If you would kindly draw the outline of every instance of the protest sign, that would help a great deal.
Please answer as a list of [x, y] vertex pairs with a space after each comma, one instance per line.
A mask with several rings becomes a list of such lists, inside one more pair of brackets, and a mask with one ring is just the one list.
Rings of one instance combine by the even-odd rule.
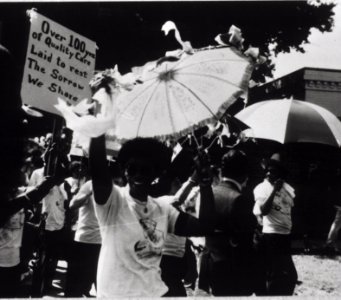
[[24, 103], [54, 114], [60, 114], [54, 107], [57, 102], [58, 97], [66, 100], [69, 104], [74, 105], [78, 103], [85, 98], [91, 98], [91, 91], [89, 85], [89, 81], [93, 76], [95, 64], [96, 52], [96, 43], [59, 24], [31, 10], [30, 13], [31, 21], [31, 25], [21, 91], [22, 99]]

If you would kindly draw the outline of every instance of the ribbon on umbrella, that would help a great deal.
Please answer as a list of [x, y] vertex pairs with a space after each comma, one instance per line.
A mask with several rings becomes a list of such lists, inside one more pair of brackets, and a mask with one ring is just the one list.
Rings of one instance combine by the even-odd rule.
[[215, 37], [215, 40], [218, 44], [226, 46], [232, 45], [237, 48], [237, 49], [242, 50], [244, 46], [243, 45], [244, 39], [242, 36], [242, 34], [241, 29], [234, 25], [231, 25], [228, 32], [227, 33], [219, 34]]
[[[180, 35], [180, 33], [178, 29], [173, 21], [168, 21], [164, 23], [161, 29], [165, 34], [166, 36], [172, 30], [176, 31], [175, 32], [175, 37], [178, 42], [182, 47], [182, 52], [184, 52], [188, 54], [193, 54], [194, 52], [193, 48], [190, 42], [188, 41], [183, 41]], [[174, 51], [170, 52], [168, 52], [167, 51], [166, 56], [172, 56], [175, 54], [179, 54], [178, 51]]]
[[[89, 110], [95, 108], [95, 103], [88, 103], [87, 99], [82, 100], [77, 106], [70, 106], [62, 99], [58, 97], [58, 104], [54, 106], [59, 110], [65, 119], [67, 127], [87, 137], [97, 137], [106, 133], [110, 132], [110, 135], [114, 135], [115, 131], [116, 118], [117, 112], [115, 106], [115, 98], [123, 91], [131, 91], [139, 79], [137, 75], [133, 73], [128, 73], [121, 76], [116, 65], [115, 68], [103, 71], [104, 72], [98, 72], [95, 77], [91, 80], [90, 85], [94, 90], [98, 89], [92, 98], [97, 101], [100, 106], [100, 109], [96, 116], [89, 114]], [[100, 87], [103, 82], [105, 87]]]
[[[237, 48], [238, 50], [242, 51], [244, 48], [244, 38], [242, 37], [242, 33], [241, 29], [234, 25], [231, 25], [228, 32], [227, 33], [219, 34], [215, 37], [215, 41], [220, 45], [225, 46], [229, 46], [231, 45]], [[249, 47], [248, 49], [243, 52], [245, 56], [247, 56], [251, 58], [256, 64], [262, 64], [266, 61], [265, 57], [260, 55], [260, 53], [259, 48], [253, 47]]]
[[71, 106], [70, 106], [62, 99], [58, 97], [58, 104], [54, 106], [60, 111], [66, 121], [66, 126], [71, 129], [85, 136], [90, 137], [97, 137], [105, 133], [108, 129], [113, 127], [115, 123], [114, 116], [108, 116], [106, 117], [101, 115], [97, 116], [89, 115], [85, 115], [81, 117], [76, 114], [73, 110]]

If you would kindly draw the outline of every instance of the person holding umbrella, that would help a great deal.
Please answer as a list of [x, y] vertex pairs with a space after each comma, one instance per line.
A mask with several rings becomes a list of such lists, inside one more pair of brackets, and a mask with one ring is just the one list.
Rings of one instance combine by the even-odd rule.
[[262, 231], [263, 235], [262, 238], [264, 245], [264, 259], [266, 275], [266, 295], [292, 295], [297, 281], [297, 272], [291, 256], [291, 244], [290, 235], [292, 226], [291, 215], [291, 210], [294, 205], [293, 200], [295, 196], [294, 189], [285, 181], [286, 171], [279, 153], [274, 153], [268, 162], [265, 180], [254, 188], [255, 203], [253, 212], [261, 223], [263, 227]]
[[212, 218], [214, 209], [213, 197], [207, 157], [203, 153], [199, 155], [196, 161], [197, 165], [195, 172], [199, 179], [201, 198], [201, 207], [198, 219], [175, 209], [169, 202], [168, 196], [153, 198], [149, 196], [152, 183], [169, 166], [171, 153], [163, 143], [153, 138], [135, 138], [124, 143], [118, 155], [118, 160], [127, 178], [128, 183], [126, 187], [120, 187], [113, 184], [106, 160], [104, 136], [92, 139], [90, 144], [89, 159], [92, 178], [96, 212], [101, 230], [102, 244], [98, 266], [97, 287], [97, 297], [143, 297], [162, 296], [167, 293], [167, 288], [161, 279], [160, 270], [161, 251], [167, 233], [173, 233], [180, 236], [195, 236], [206, 235], [213, 230], [214, 226]]
[[[132, 73], [121, 76], [116, 68], [97, 74], [90, 84], [94, 93], [92, 98], [101, 104], [100, 112], [93, 116], [78, 117], [61, 98], [57, 107], [66, 119], [69, 127], [92, 138], [90, 146], [90, 167], [92, 175], [95, 206], [102, 236], [102, 245], [98, 267], [98, 297], [133, 296], [138, 297], [161, 296], [166, 294], [167, 288], [161, 279], [159, 266], [164, 238], [167, 232], [182, 236], [204, 236], [213, 231], [214, 225], [213, 218], [214, 206], [209, 169], [207, 159], [203, 152], [198, 155], [196, 173], [199, 178], [201, 205], [198, 219], [177, 210], [161, 197], [154, 198], [150, 196], [151, 183], [160, 176], [170, 162], [170, 156], [165, 146], [153, 138], [168, 139], [177, 139], [212, 121], [218, 121], [225, 113], [227, 108], [247, 92], [248, 84], [254, 65], [254, 60], [237, 49], [229, 46], [210, 47], [194, 50], [187, 48], [188, 43], [179, 43], [184, 47], [181, 51], [149, 63], [143, 67], [133, 68]], [[127, 178], [127, 186], [123, 188], [113, 185], [106, 159], [104, 133], [112, 132], [117, 139], [128, 140], [122, 147], [118, 155], [118, 160]]]

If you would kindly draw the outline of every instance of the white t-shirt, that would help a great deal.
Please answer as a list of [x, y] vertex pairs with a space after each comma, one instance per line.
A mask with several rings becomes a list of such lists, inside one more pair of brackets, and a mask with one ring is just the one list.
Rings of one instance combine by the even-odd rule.
[[3, 227], [0, 228], [0, 267], [14, 267], [20, 263], [20, 249], [22, 241], [23, 228], [24, 224], [24, 210], [22, 209], [11, 217], [10, 218]]
[[80, 242], [84, 243], [97, 244], [101, 244], [101, 239], [100, 230], [97, 218], [95, 214], [94, 204], [94, 200], [92, 194], [92, 181], [88, 181], [82, 185], [79, 191], [79, 193], [83, 194], [88, 196], [83, 205], [79, 208], [78, 215], [78, 220], [77, 227], [74, 240]]
[[[294, 205], [293, 199], [295, 196], [294, 190], [288, 183], [284, 183], [280, 191], [277, 192], [274, 198], [272, 206], [269, 213], [262, 217], [263, 223], [263, 233], [290, 234], [292, 226], [291, 215], [291, 210]], [[272, 184], [266, 179], [263, 182], [256, 186], [254, 190], [255, 202], [253, 213], [257, 216], [261, 216], [260, 205], [262, 204], [268, 199], [272, 192], [274, 188]]]
[[[66, 193], [62, 185], [58, 186], [54, 186], [49, 192], [42, 200], [42, 213], [47, 213], [48, 215], [46, 221], [45, 229], [51, 231], [59, 230], [63, 228], [65, 219], [65, 212], [64, 203], [67, 198]], [[29, 186], [35, 186], [39, 184], [43, 181], [44, 177], [44, 168], [40, 168], [33, 171], [30, 179]]]
[[129, 187], [119, 187], [114, 185], [113, 190], [105, 205], [100, 205], [96, 204], [95, 208], [99, 223], [102, 237], [102, 245], [99, 259], [97, 277], [97, 297], [156, 297], [164, 295], [168, 289], [161, 279], [160, 270], [161, 251], [164, 243], [165, 238], [168, 232], [172, 233], [179, 213], [173, 206], [169, 204], [169, 196], [160, 197], [156, 199], [148, 197], [146, 205], [132, 198], [129, 193]]

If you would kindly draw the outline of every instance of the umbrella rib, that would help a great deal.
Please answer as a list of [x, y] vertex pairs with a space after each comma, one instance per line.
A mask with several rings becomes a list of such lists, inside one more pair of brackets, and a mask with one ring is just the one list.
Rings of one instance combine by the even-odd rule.
[[175, 83], [176, 82], [191, 93], [207, 110], [211, 113], [214, 118], [216, 118], [216, 116], [212, 111], [198, 96], [194, 91], [182, 83], [174, 79]]
[[[183, 69], [197, 65], [200, 62], [196, 62], [186, 65], [182, 66], [180, 65], [187, 61], [185, 59], [181, 59], [178, 61], [173, 63], [175, 64], [171, 66], [170, 70], [176, 71], [183, 70]], [[242, 59], [228, 59], [224, 58], [226, 59], [213, 59], [201, 60], [200, 63], [213, 62], [244, 62], [244, 60]], [[158, 71], [154, 70], [150, 70], [151, 74], [152, 73], [158, 74]], [[157, 76], [144, 81], [145, 82], [146, 82], [150, 80], [155, 79]], [[192, 57], [187, 57], [190, 58]]]
[[168, 106], [169, 116], [170, 122], [172, 127], [172, 131], [175, 132], [175, 128], [173, 118], [172, 119], [171, 106], [169, 100], [170, 100], [169, 93], [169, 89], [167, 84], [165, 83], [166, 92], [167, 108]]
[[[181, 60], [181, 58], [179, 61], [174, 63], [174, 65], [168, 70], [172, 70], [175, 72], [181, 71], [186, 68], [188, 68], [194, 66], [198, 64], [198, 62], [195, 62], [191, 64], [179, 67], [180, 63], [181, 65], [185, 60], [186, 59]], [[244, 60], [240, 59], [210, 59], [208, 60], [201, 60], [200, 63], [211, 62], [240, 62], [240, 61], [244, 62]], [[148, 80], [144, 80], [144, 82], [148, 82], [149, 81], [154, 80], [158, 77], [159, 73], [159, 72], [155, 70], [152, 70], [149, 72], [157, 74], [155, 75], [157, 76], [147, 79]], [[188, 58], [190, 58], [189, 56]], [[182, 74], [184, 74], [183, 72]]]
[[188, 73], [181, 73], [181, 76], [186, 75], [197, 76], [216, 79], [229, 84], [235, 87], [242, 88], [239, 85], [232, 82], [228, 80], [224, 79], [221, 78], [213, 75], [207, 74]]
[[153, 86], [153, 83], [149, 85], [143, 90], [134, 97], [131, 100], [121, 111], [119, 114], [120, 115], [122, 115], [131, 104], [133, 104], [133, 102], [145, 92], [151, 87]]
[[148, 99], [146, 104], [142, 112], [139, 123], [137, 129], [136, 136], [138, 136], [138, 132], [139, 133], [142, 122], [143, 119], [147, 108], [152, 99], [153, 96], [155, 92], [159, 86], [161, 82], [158, 82], [158, 83]]

